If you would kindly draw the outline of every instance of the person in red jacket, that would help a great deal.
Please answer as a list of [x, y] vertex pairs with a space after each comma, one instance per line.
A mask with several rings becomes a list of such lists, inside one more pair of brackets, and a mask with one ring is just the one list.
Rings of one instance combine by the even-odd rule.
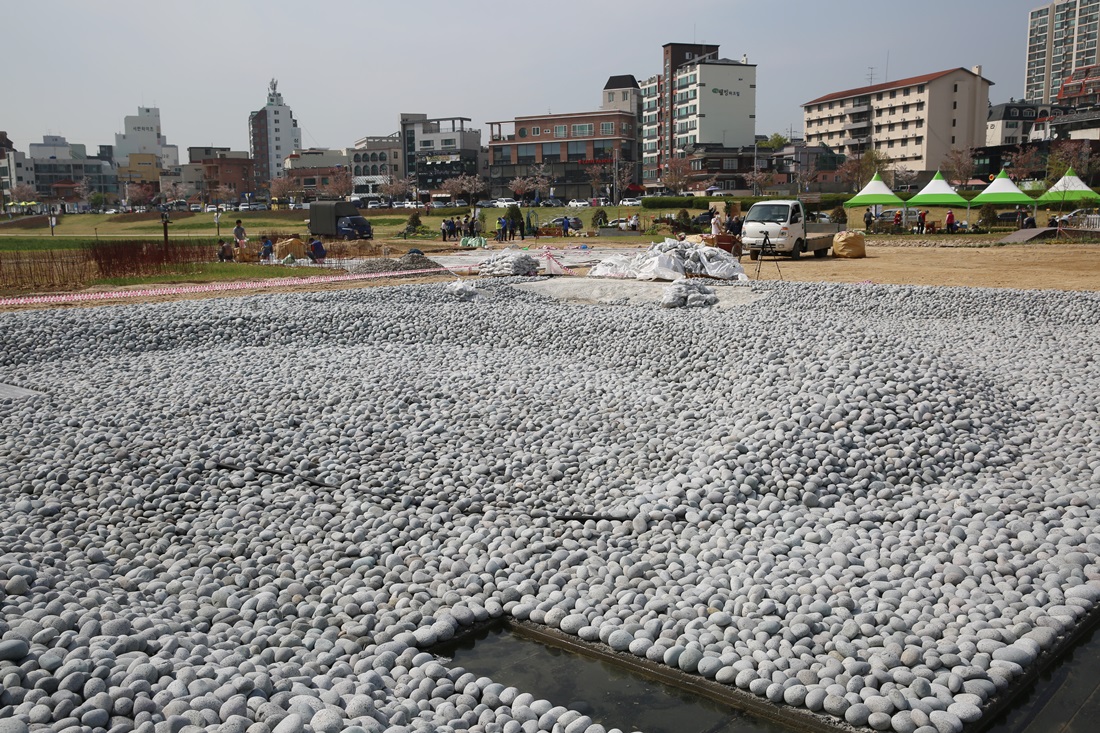
[[955, 217], [952, 210], [948, 209], [945, 219], [945, 228], [948, 233], [954, 233], [956, 230]]

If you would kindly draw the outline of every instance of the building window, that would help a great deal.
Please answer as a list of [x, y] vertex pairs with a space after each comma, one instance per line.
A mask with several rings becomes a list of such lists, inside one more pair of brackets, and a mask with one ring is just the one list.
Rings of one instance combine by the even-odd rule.
[[379, 173], [383, 175], [387, 173], [388, 169], [388, 165], [384, 163], [383, 163], [379, 165]]
[[953, 101], [953, 109], [957, 109], [957, 101]]
[[371, 175], [378, 175], [379, 171], [379, 167], [376, 165], [371, 165], [370, 170], [371, 168]]
[[614, 102], [615, 96], [613, 91], [609, 92], [608, 91], [607, 100], [609, 102]]
[[517, 157], [516, 164], [531, 164], [536, 162], [536, 146], [533, 144], [524, 144], [516, 146]]
[[421, 149], [434, 149], [434, 140], [421, 140], [420, 145]]
[[554, 138], [564, 138], [568, 136], [567, 129], [569, 128], [565, 125], [554, 125]]
[[585, 142], [581, 141], [577, 141], [573, 142], [567, 142], [567, 156], [569, 161], [576, 161], [584, 159], [587, 153], [587, 147]]
[[590, 123], [586, 123], [584, 124], [576, 124], [572, 125], [571, 135], [574, 137], [591, 136], [593, 133], [594, 125]]
[[493, 164], [506, 164], [511, 162], [511, 151], [510, 146], [501, 146], [493, 148]]
[[626, 102], [629, 98], [629, 92], [627, 91], [622, 91], [621, 94], [621, 100]]
[[956, 126], [957, 121], [954, 117], [952, 120], [952, 128], [955, 128]]
[[543, 161], [554, 160], [559, 160], [561, 151], [561, 143], [542, 143], [542, 153]]
[[450, 148], [456, 148], [456, 138], [446, 138], [441, 140], [441, 147], [445, 149]]
[[354, 175], [358, 176], [362, 174], [361, 171], [361, 166], [357, 165], [355, 165], [353, 170], [354, 174]]
[[601, 122], [600, 129], [600, 135], [614, 135], [614, 127], [615, 127], [613, 122]]
[[958, 85], [956, 82], [953, 86], [953, 91], [957, 93], [958, 91]]
[[355, 153], [353, 157], [353, 162], [357, 162], [355, 163], [361, 162], [361, 158], [359, 153]]
[[539, 136], [541, 133], [541, 128], [537, 126], [533, 126], [531, 129], [531, 135], [534, 136]]

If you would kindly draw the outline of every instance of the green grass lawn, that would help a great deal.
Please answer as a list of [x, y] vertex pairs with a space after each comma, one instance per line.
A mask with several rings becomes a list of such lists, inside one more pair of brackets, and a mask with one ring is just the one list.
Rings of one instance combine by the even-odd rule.
[[106, 278], [92, 281], [90, 285], [132, 286], [137, 285], [192, 283], [203, 283], [288, 277], [301, 277], [305, 274], [301, 268], [287, 267], [279, 265], [264, 265], [244, 263], [204, 263], [185, 268], [180, 272], [157, 275], [136, 277]]

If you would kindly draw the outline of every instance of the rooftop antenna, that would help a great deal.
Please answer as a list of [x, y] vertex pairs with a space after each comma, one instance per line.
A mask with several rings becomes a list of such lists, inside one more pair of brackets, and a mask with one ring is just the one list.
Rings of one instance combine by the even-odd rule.
[[884, 82], [888, 82], [889, 78], [889, 73], [888, 75], [889, 67], [890, 52], [889, 49], [887, 51], [884, 78]]
[[868, 85], [873, 85], [875, 67], [869, 65], [868, 70], [867, 78], [868, 80]]

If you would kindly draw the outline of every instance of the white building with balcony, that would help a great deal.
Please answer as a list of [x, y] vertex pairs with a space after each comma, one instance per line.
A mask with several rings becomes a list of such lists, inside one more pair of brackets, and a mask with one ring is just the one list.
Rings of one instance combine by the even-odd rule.
[[913, 171], [936, 171], [952, 148], [973, 148], [985, 145], [990, 81], [981, 76], [981, 66], [970, 69], [958, 68], [829, 94], [804, 103], [804, 137], [808, 145], [824, 144], [847, 157], [859, 156], [870, 149]]

